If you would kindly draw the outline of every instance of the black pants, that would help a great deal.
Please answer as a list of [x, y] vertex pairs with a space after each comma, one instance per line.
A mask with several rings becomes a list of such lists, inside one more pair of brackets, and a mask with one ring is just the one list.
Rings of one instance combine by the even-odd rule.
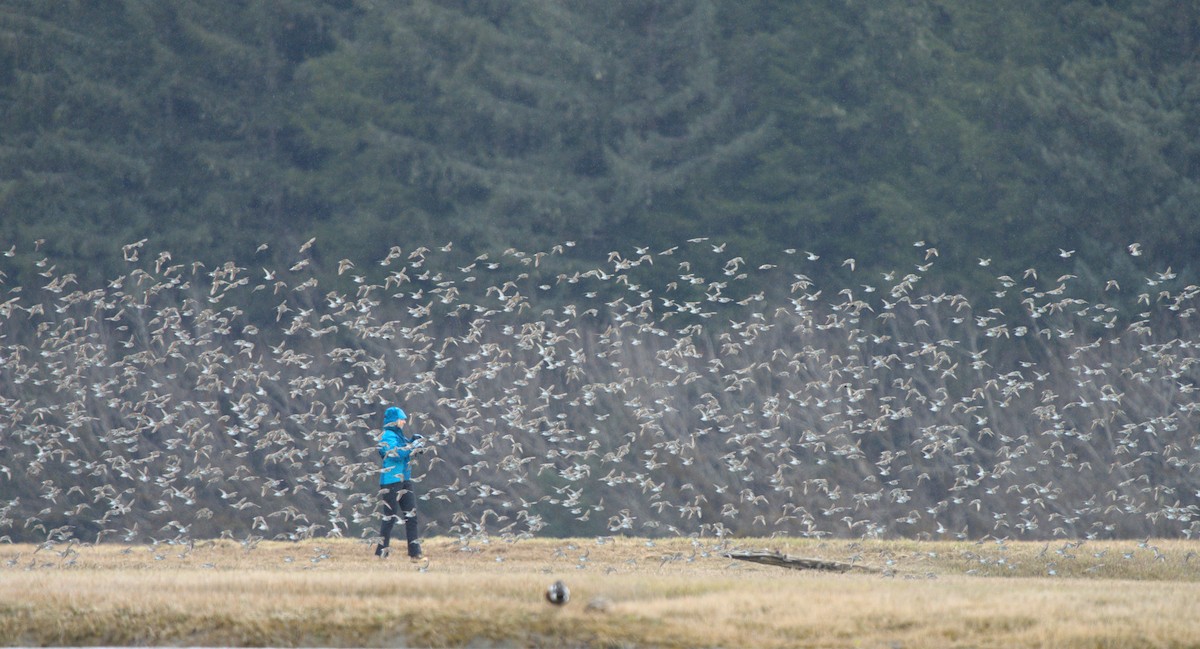
[[415, 508], [416, 500], [411, 481], [406, 480], [401, 482], [385, 485], [381, 488], [384, 506], [380, 534], [382, 538], [381, 547], [389, 547], [393, 527], [399, 519], [403, 517], [408, 548], [409, 557], [416, 557], [422, 555], [418, 539], [418, 523]]

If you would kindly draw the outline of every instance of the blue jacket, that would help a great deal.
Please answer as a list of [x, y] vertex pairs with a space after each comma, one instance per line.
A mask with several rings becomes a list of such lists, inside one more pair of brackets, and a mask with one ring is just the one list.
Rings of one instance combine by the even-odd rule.
[[402, 411], [397, 408], [389, 408], [385, 414], [383, 428], [378, 445], [378, 452], [382, 461], [380, 480], [381, 487], [411, 479], [410, 459], [414, 451], [423, 446], [423, 438], [419, 434], [409, 438], [404, 435], [403, 426], [406, 420]]

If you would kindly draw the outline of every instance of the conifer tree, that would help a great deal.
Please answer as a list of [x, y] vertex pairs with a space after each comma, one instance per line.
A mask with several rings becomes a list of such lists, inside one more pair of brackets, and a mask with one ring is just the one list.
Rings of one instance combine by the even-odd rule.
[[[1109, 255], [1136, 241], [1145, 255], [1185, 263], [1193, 257], [1200, 240], [1200, 227], [1193, 210], [1200, 197], [1200, 102], [1200, 79], [1195, 72], [1200, 53], [1190, 36], [1200, 32], [1200, 12], [1183, 10], [1178, 3], [1163, 0], [1126, 12], [1076, 3], [1062, 10], [1062, 16], [1080, 28], [1076, 55], [1053, 67], [1034, 71], [1021, 96], [1033, 119], [1036, 146], [1030, 157], [1037, 170], [1039, 197], [1034, 209], [1036, 219], [1055, 224], [1054, 236], [1097, 250], [1092, 264], [1103, 265]], [[1173, 15], [1180, 23], [1167, 30], [1161, 21]], [[1162, 35], [1173, 35], [1163, 46]]]
[[[366, 160], [391, 159], [394, 166], [367, 165], [387, 185], [389, 174], [405, 178], [416, 191], [411, 208], [395, 207], [420, 226], [424, 214], [452, 217], [468, 247], [495, 241], [549, 244], [569, 238], [611, 245], [613, 228], [644, 222], [669, 197], [712, 174], [716, 162], [751, 150], [760, 132], [737, 123], [731, 103], [720, 91], [713, 3], [658, 2], [457, 4], [424, 0], [380, 12], [372, 38], [388, 47], [356, 43], [348, 50], [364, 57], [354, 69], [334, 56], [309, 67], [313, 97], [352, 96], [356, 110], [346, 113], [326, 112], [325, 127], [334, 132], [359, 132]], [[339, 145], [317, 133], [334, 149]]]
[[5, 128], [0, 134], [0, 210], [15, 216], [0, 223], [0, 236], [24, 249], [35, 239], [44, 240], [47, 249], [77, 260], [81, 277], [100, 278], [114, 273], [121, 260], [114, 253], [122, 244], [150, 237], [158, 248], [192, 251], [198, 258], [227, 259], [252, 246], [267, 232], [285, 232], [297, 223], [290, 222], [290, 168], [297, 164], [289, 147], [290, 76], [298, 63], [332, 49], [336, 15], [322, 3], [256, 0], [234, 8], [190, 1], [166, 3], [134, 1], [90, 3], [16, 2], [0, 10], [0, 76], [11, 82], [0, 85], [0, 106]]

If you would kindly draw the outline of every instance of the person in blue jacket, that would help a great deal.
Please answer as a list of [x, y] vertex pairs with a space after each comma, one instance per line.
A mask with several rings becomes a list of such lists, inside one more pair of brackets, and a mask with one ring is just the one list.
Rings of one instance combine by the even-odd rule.
[[408, 437], [403, 430], [408, 418], [401, 408], [393, 406], [385, 409], [382, 431], [379, 438], [378, 451], [382, 461], [380, 477], [380, 488], [384, 506], [380, 534], [382, 538], [375, 551], [376, 556], [386, 558], [389, 554], [390, 540], [394, 524], [403, 517], [409, 557], [415, 560], [423, 557], [418, 537], [418, 526], [415, 508], [416, 501], [411, 478], [410, 456], [424, 451], [424, 439], [419, 433]]

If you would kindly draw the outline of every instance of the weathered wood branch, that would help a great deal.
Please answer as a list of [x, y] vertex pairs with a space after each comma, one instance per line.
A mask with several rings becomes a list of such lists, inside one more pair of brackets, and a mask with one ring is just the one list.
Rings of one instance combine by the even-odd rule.
[[763, 551], [732, 551], [725, 554], [728, 558], [800, 570], [818, 570], [844, 573], [854, 571], [877, 573], [879, 569], [863, 565], [809, 558], [795, 557], [775, 551]]

